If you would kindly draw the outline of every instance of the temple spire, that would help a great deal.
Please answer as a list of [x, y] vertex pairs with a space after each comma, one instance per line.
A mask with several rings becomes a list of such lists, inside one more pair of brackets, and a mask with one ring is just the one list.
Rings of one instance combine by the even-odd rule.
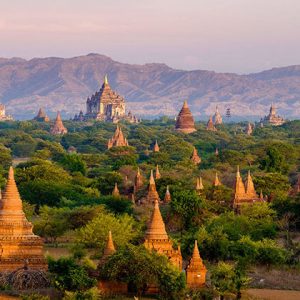
[[105, 74], [104, 79], [104, 85], [108, 85], [108, 76], [109, 75]]
[[59, 111], [58, 110], [54, 125], [53, 126], [50, 131], [51, 134], [56, 135], [62, 135], [67, 133], [67, 130], [63, 124], [61, 117], [61, 115]]
[[196, 186], [196, 190], [197, 192], [201, 192], [204, 188], [202, 180], [202, 177], [198, 177], [200, 178], [197, 178]]
[[196, 131], [195, 125], [194, 123], [194, 119], [190, 110], [188, 106], [187, 101], [184, 101], [182, 108], [180, 111], [176, 120], [175, 130], [183, 133], [188, 134]]
[[160, 148], [156, 139], [155, 144], [153, 148], [153, 152], [159, 152], [160, 150]]
[[257, 194], [255, 190], [254, 184], [252, 179], [250, 170], [249, 169], [247, 179], [245, 187], [245, 191], [248, 197], [250, 197], [257, 198]]
[[214, 186], [216, 187], [221, 185], [221, 183], [218, 176], [217, 171], [215, 175]]
[[111, 231], [109, 231], [108, 236], [106, 243], [106, 245], [104, 249], [103, 255], [100, 261], [100, 264], [103, 264], [107, 259], [110, 256], [116, 252], [116, 249], [115, 249], [112, 237], [112, 235]]
[[190, 158], [190, 159], [193, 163], [193, 164], [197, 165], [201, 163], [201, 158], [198, 154], [196, 147], [194, 147], [193, 150], [192, 154]]
[[120, 196], [120, 193], [118, 188], [118, 184], [116, 182], [113, 190], [112, 193], [112, 195], [116, 197]]
[[168, 240], [168, 236], [166, 231], [164, 222], [160, 212], [158, 200], [155, 200], [153, 213], [152, 214], [148, 228], [146, 232], [146, 236], [145, 236], [147, 240], [159, 240], [163, 239], [164, 240]]
[[160, 199], [157, 191], [156, 188], [155, 180], [153, 174], [153, 170], [151, 170], [149, 182], [147, 198], [147, 202], [150, 203], [154, 203], [156, 201], [160, 201]]
[[169, 189], [169, 185], [167, 185], [166, 194], [165, 192], [164, 202], [167, 203], [171, 201], [171, 195]]
[[161, 178], [161, 176], [158, 165], [156, 165], [155, 178], [157, 180]]
[[14, 177], [14, 171], [12, 165], [9, 170], [8, 178], [1, 202], [0, 203], [0, 211], [17, 211], [22, 213], [23, 214], [22, 206], [22, 202]]

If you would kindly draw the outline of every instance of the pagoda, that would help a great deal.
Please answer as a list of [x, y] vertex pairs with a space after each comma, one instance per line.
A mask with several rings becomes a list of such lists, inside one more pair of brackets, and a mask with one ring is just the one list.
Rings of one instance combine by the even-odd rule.
[[6, 113], [6, 109], [5, 105], [0, 103], [0, 121], [12, 121], [13, 119], [14, 118], [10, 115], [7, 115]]
[[208, 123], [207, 122], [206, 130], [211, 131], [217, 131], [216, 127], [214, 125], [212, 117], [210, 116]]
[[265, 200], [262, 195], [258, 196], [255, 190], [255, 189], [251, 175], [250, 171], [249, 169], [247, 179], [246, 181], [244, 186], [244, 184], [240, 174], [239, 167], [237, 167], [235, 186], [235, 191], [233, 204], [234, 208], [238, 209], [241, 204], [245, 203], [249, 203], [260, 202], [265, 201]]
[[164, 201], [165, 203], [169, 203], [171, 200], [171, 195], [169, 190], [169, 186], [167, 185], [166, 193], [165, 194]]
[[112, 148], [113, 147], [120, 147], [127, 146], [129, 145], [127, 140], [124, 136], [121, 128], [117, 125], [117, 127], [114, 134], [112, 138], [108, 140], [108, 144], [107, 145], [108, 149]]
[[213, 118], [214, 125], [219, 125], [223, 123], [221, 114], [220, 113], [218, 109], [218, 106], [216, 106], [216, 110], [214, 115]]
[[67, 133], [68, 132], [64, 125], [62, 121], [60, 112], [57, 112], [57, 114], [55, 122], [50, 131], [51, 134], [54, 135], [62, 135]]
[[157, 140], [156, 140], [153, 148], [153, 152], [159, 152], [160, 150]]
[[116, 249], [115, 249], [112, 237], [112, 233], [109, 230], [108, 237], [105, 248], [104, 249], [103, 256], [101, 257], [100, 264], [102, 264], [107, 261], [108, 257], [115, 253], [116, 251]]
[[164, 222], [160, 213], [159, 204], [157, 200], [155, 200], [154, 205], [154, 209], [146, 232], [144, 244], [146, 248], [150, 250], [154, 250], [158, 253], [166, 256], [173, 265], [177, 267], [181, 271], [182, 269], [182, 258], [180, 248], [176, 249], [173, 248], [173, 244], [171, 240], [170, 240], [166, 231]]
[[48, 117], [43, 109], [44, 108], [40, 108], [36, 117], [35, 116], [33, 120], [37, 121], [38, 122], [48, 122], [50, 121], [49, 117]]
[[151, 170], [150, 178], [148, 187], [147, 202], [150, 203], [154, 203], [156, 201], [160, 201], [160, 199], [158, 193], [156, 189], [156, 186], [153, 174], [153, 171]]
[[248, 136], [252, 135], [253, 131], [253, 130], [252, 126], [250, 122], [248, 122], [247, 126], [245, 131], [247, 135], [250, 135]]
[[186, 279], [187, 287], [193, 289], [195, 289], [200, 288], [204, 286], [206, 281], [206, 276], [207, 270], [200, 256], [199, 249], [198, 250], [197, 240], [195, 240], [193, 254], [186, 269]]
[[117, 197], [121, 196], [120, 195], [119, 188], [118, 190], [118, 185], [116, 182], [114, 188], [112, 192], [112, 196]]
[[201, 163], [201, 159], [198, 154], [196, 147], [194, 147], [193, 150], [193, 152], [190, 158], [190, 159], [193, 163], [193, 164], [197, 165]]
[[198, 177], [200, 178], [197, 178], [196, 185], [196, 190], [197, 194], [201, 194], [201, 193], [204, 189], [203, 183], [202, 181], [202, 177]]
[[270, 108], [269, 114], [262, 119], [261, 118], [261, 123], [264, 124], [269, 124], [274, 126], [278, 126], [284, 124], [285, 122], [285, 120], [281, 117], [277, 115], [276, 114], [276, 109], [274, 105], [272, 104]]
[[195, 125], [194, 123], [194, 119], [188, 106], [187, 101], [184, 101], [183, 107], [182, 108], [178, 115], [177, 119], [176, 120], [175, 130], [180, 132], [188, 134], [196, 131]]
[[[131, 123], [138, 123], [139, 121], [130, 111], [126, 116], [125, 107], [125, 99], [120, 95], [116, 92], [112, 90], [109, 84], [107, 75], [105, 75], [103, 84], [99, 91], [98, 91], [90, 97], [87, 98], [86, 105], [86, 113], [83, 119], [94, 119], [103, 121], [116, 123], [121, 120], [125, 120]], [[73, 119], [78, 121], [78, 116], [77, 116]], [[77, 117], [77, 120], [75, 118]]]
[[47, 271], [47, 263], [43, 253], [43, 243], [41, 238], [33, 233], [33, 226], [27, 219], [23, 211], [22, 203], [14, 177], [14, 172], [12, 167], [10, 167], [7, 183], [0, 204], [0, 239], [1, 249], [0, 272], [10, 272], [24, 267], [24, 264], [28, 270]]
[[161, 176], [158, 165], [156, 165], [155, 176], [155, 180], [157, 180], [161, 178]]
[[223, 185], [222, 184], [220, 180], [219, 179], [217, 172], [216, 171], [215, 178], [213, 185], [215, 187]]
[[137, 192], [143, 185], [143, 179], [141, 174], [140, 171], [139, 167], [138, 166], [136, 177], [135, 175], [134, 186], [134, 191]]

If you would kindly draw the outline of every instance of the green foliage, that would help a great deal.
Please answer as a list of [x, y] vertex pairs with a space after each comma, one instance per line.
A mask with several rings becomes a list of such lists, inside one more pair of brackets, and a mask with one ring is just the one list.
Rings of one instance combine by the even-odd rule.
[[61, 158], [60, 163], [65, 169], [71, 172], [79, 172], [83, 174], [84, 176], [86, 173], [86, 163], [85, 163], [80, 155], [73, 153], [71, 154], [66, 154]]
[[85, 226], [77, 231], [77, 237], [76, 239], [77, 243], [82, 244], [88, 248], [97, 248], [100, 253], [104, 248], [107, 239], [108, 233], [111, 229], [115, 244], [118, 246], [126, 245], [125, 244], [138, 238], [140, 234], [139, 226], [134, 219], [126, 214], [119, 216], [115, 216], [107, 211], [103, 211], [98, 213], [96, 217]]
[[112, 255], [101, 269], [100, 272], [102, 278], [110, 280], [118, 280], [130, 284], [133, 289], [140, 295], [145, 292], [148, 286], [153, 284], [159, 287], [161, 299], [180, 299], [185, 286], [183, 274], [170, 264], [166, 257], [155, 253], [145, 249], [144, 246], [137, 246], [127, 245], [118, 249], [116, 253]]
[[65, 291], [81, 291], [88, 290], [96, 284], [96, 280], [89, 277], [87, 271], [84, 267], [79, 265], [73, 258], [67, 257], [63, 257], [57, 260], [53, 260], [52, 258], [48, 258], [48, 265], [49, 271], [53, 279], [54, 285], [59, 289]]
[[132, 147], [114, 147], [107, 151], [108, 159], [107, 163], [112, 166], [113, 171], [114, 170], [119, 170], [122, 166], [127, 165], [136, 165], [138, 156], [137, 155], [134, 148]]

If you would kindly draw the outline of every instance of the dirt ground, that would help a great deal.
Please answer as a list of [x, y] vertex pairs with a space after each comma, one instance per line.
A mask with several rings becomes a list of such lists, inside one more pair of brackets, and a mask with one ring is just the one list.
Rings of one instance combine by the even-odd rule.
[[300, 291], [281, 290], [261, 289], [250, 289], [245, 292], [251, 296], [253, 296], [257, 299], [264, 300], [299, 300], [300, 298]]

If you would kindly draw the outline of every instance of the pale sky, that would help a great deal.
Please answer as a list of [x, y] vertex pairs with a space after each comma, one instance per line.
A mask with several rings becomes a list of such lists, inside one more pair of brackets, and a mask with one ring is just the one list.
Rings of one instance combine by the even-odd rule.
[[20, 57], [27, 58], [52, 56], [69, 57], [94, 53], [104, 54], [118, 61], [129, 63], [161, 62], [180, 69], [205, 69], [226, 72], [249, 73], [280, 66], [300, 64], [300, 0], [0, 0], [0, 57]]

